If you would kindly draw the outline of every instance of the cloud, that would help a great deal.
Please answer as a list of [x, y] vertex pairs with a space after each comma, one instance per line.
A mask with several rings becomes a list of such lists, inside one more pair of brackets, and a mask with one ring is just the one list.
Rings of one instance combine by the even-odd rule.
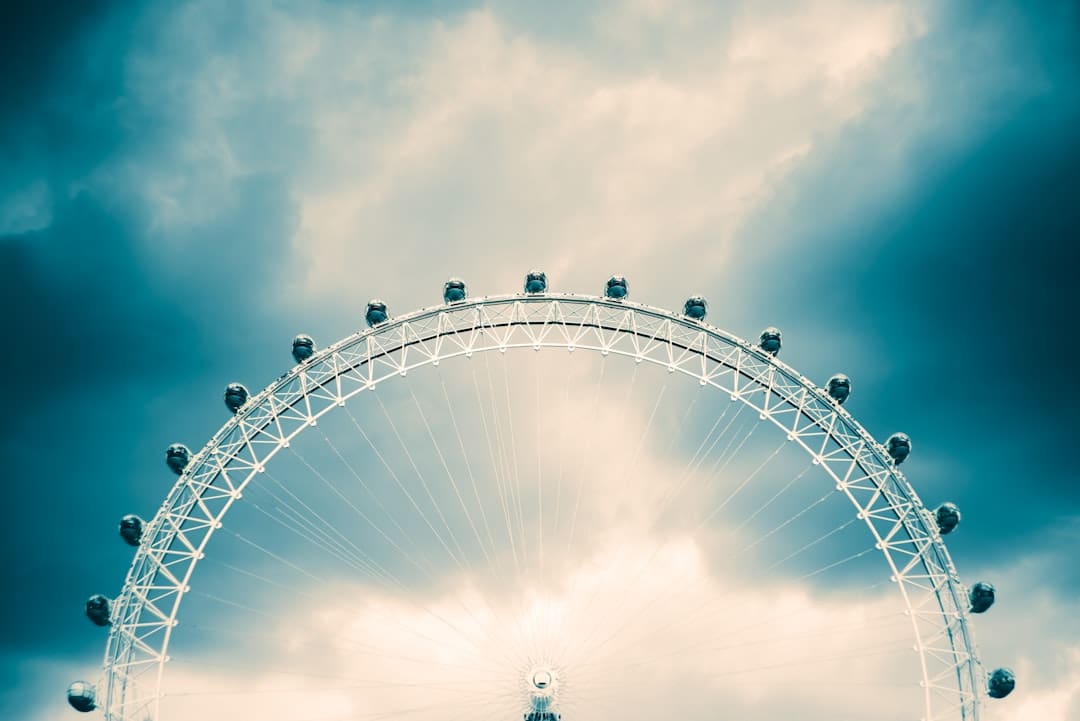
[[[431, 445], [403, 382], [355, 397], [350, 407], [399, 478], [390, 479], [361, 442], [347, 448], [338, 441], [357, 432], [344, 411], [328, 415], [289, 447], [308, 463], [281, 458], [247, 490], [195, 575], [172, 645], [165, 709], [187, 717], [211, 700], [216, 711], [229, 716], [244, 710], [271, 718], [337, 718], [430, 708], [520, 711], [522, 679], [534, 664], [550, 660], [564, 678], [567, 715], [602, 715], [624, 705], [652, 718], [675, 705], [689, 718], [707, 718], [719, 703], [741, 714], [767, 707], [770, 713], [855, 717], [883, 703], [900, 715], [920, 699], [910, 623], [878, 557], [873, 573], [839, 590], [832, 573], [803, 580], [798, 576], [866, 547], [867, 539], [764, 573], [737, 550], [781, 523], [823, 489], [848, 521], [854, 512], [825, 478], [810, 478], [767, 510], [762, 504], [791, 479], [789, 464], [769, 459], [772, 449], [791, 447], [774, 428], [747, 434], [760, 421], [752, 414], [727, 428], [697, 468], [677, 446], [682, 439], [699, 446], [717, 414], [703, 396], [690, 414], [681, 388], [711, 395], [692, 381], [615, 358], [605, 361], [605, 383], [597, 385], [599, 357], [523, 350], [506, 355], [511, 397], [505, 396], [502, 354], [493, 354], [493, 384], [487, 386], [487, 357], [443, 362], [437, 371], [411, 371], [407, 383], [418, 395], [442, 448]], [[403, 551], [363, 535], [362, 523], [311, 475], [310, 462], [362, 509], [375, 510], [331, 452], [317, 456], [327, 439], [347, 453], [352, 465], [380, 495], [379, 524], [396, 519]], [[461, 570], [446, 548], [427, 536], [419, 516], [426, 512], [452, 548], [472, 548], [468, 520], [455, 513], [453, 492], [438, 457], [443, 455], [474, 509], [484, 500], [498, 543], [494, 562], [472, 549]], [[285, 491], [267, 478], [272, 474], [317, 511], [324, 544], [302, 544], [249, 506], [273, 511]], [[328, 555], [339, 530], [392, 576], [357, 584], [357, 570]], [[742, 509], [715, 516], [709, 513], [767, 458], [770, 472], [745, 492], [763, 525], [749, 525]], [[772, 562], [820, 535], [836, 521], [828, 512], [807, 526], [787, 526], [779, 546], [766, 548]], [[441, 379], [451, 389], [454, 423], [474, 434], [458, 450], [435, 389]], [[419, 466], [415, 472], [377, 408], [387, 405]], [[557, 468], [566, 470], [561, 523], [552, 517]], [[472, 502], [464, 468], [469, 457], [482, 488]], [[502, 437], [479, 437], [481, 408]], [[413, 581], [408, 572], [414, 560], [436, 576]], [[417, 506], [399, 498], [398, 481], [412, 490]], [[520, 541], [513, 560], [502, 532]], [[482, 380], [479, 394], [467, 382], [474, 368]], [[570, 505], [578, 508], [575, 533], [568, 532]], [[535, 380], [557, 392], [534, 396]], [[432, 514], [434, 504], [444, 508], [448, 525]], [[516, 461], [502, 475], [498, 459]], [[720, 404], [738, 421], [727, 397]], [[429, 506], [422, 486], [436, 493]], [[272, 558], [288, 557], [290, 569]], [[698, 527], [708, 517], [711, 533]]]
[[[322, 132], [312, 165], [320, 175], [299, 193], [303, 217], [297, 250], [313, 258], [306, 290], [338, 297], [374, 263], [400, 277], [399, 292], [413, 288], [412, 260], [423, 252], [431, 266], [466, 267], [472, 275], [512, 284], [520, 271], [513, 262], [524, 246], [565, 285], [586, 269], [618, 265], [693, 274], [686, 252], [715, 261], [737, 252], [733, 229], [759, 203], [763, 189], [812, 145], [814, 136], [858, 114], [874, 71], [896, 46], [911, 39], [914, 11], [864, 12], [857, 6], [832, 4], [783, 19], [746, 13], [703, 14], [694, 36], [731, 24], [718, 42], [702, 43], [694, 58], [658, 56], [648, 68], [620, 68], [620, 58], [567, 46], [549, 38], [533, 38], [507, 26], [497, 10], [469, 13], [456, 22], [412, 29], [427, 40], [425, 50], [405, 69], [390, 68], [390, 81], [405, 97], [398, 105], [375, 106], [364, 93], [348, 100], [314, 98], [308, 108]], [[771, 29], [778, 23], [791, 37], [814, 33], [811, 60], [797, 65], [772, 50], [788, 40]], [[639, 39], [682, 22], [661, 13], [647, 25], [633, 22], [633, 8], [623, 32]], [[848, 31], [827, 21], [842, 14], [861, 27], [865, 41], [851, 46], [836, 41]], [[380, 61], [351, 55], [342, 63], [315, 57], [310, 69], [350, 68]], [[597, 16], [597, 33], [619, 23], [623, 13]]]
[[[635, 298], [674, 308], [693, 290], [709, 292], [715, 322], [746, 336], [773, 321], [785, 329], [785, 357], [814, 379], [848, 369], [857, 383], [850, 407], [876, 433], [911, 430], [918, 448], [905, 467], [928, 501], [954, 497], [965, 510], [965, 525], [949, 540], [964, 576], [1035, 553], [1060, 560], [1072, 537], [1044, 533], [1076, 521], [1075, 480], [1063, 455], [1074, 391], [1068, 382], [1071, 246], [1053, 240], [1070, 236], [1077, 99], [1075, 8], [1064, 2], [1031, 9], [1000, 1], [987, 7], [821, 2], [772, 8], [646, 1], [581, 5], [573, 13], [530, 4], [425, 7], [313, 5], [81, 5], [59, 13], [23, 15], [6, 47], [16, 49], [0, 131], [0, 278], [18, 348], [4, 355], [13, 406], [3, 438], [15, 506], [29, 522], [4, 525], [5, 545], [28, 548], [5, 578], [24, 614], [0, 636], [14, 649], [70, 656], [99, 643], [77, 612], [83, 596], [116, 585], [129, 549], [82, 540], [108, 537], [120, 512], [154, 510], [167, 484], [159, 448], [178, 437], [195, 446], [223, 420], [220, 387], [237, 378], [256, 388], [287, 366], [286, 342], [298, 329], [314, 332], [322, 345], [356, 328], [366, 298], [382, 294], [395, 312], [436, 301], [445, 276], [465, 275], [473, 294], [516, 290], [526, 266], [546, 266], [556, 288], [593, 291], [611, 271], [629, 274]], [[1001, 627], [997, 658], [1031, 658], [1021, 684], [1070, 657], [1020, 653], [1027, 639], [1060, 636], [1060, 597], [1019, 592], [1030, 585], [1000, 575], [1018, 614], [1047, 620], [1022, 634]], [[1058, 568], [1030, 584], [1072, 588], [1076, 579]], [[1041, 684], [1031, 688], [1053, 710], [1066, 693]], [[40, 533], [41, 518], [67, 535]], [[71, 538], [79, 539], [79, 563], [71, 563]]]
[[[1074, 671], [1055, 688], [1036, 692], [1018, 699], [1014, 709], [1010, 713], [1010, 717], [1022, 721], [1034, 721], [1044, 719], [1066, 719], [1074, 717], [1080, 710], [1080, 674]], [[1074, 649], [1073, 653], [1065, 661], [1067, 667], [1075, 669], [1080, 662], [1080, 649]]]
[[[523, 687], [534, 667], [552, 664], [560, 680], [559, 701], [563, 714], [610, 713], [617, 708], [645, 719], [677, 708], [685, 718], [708, 718], [717, 704], [734, 709], [793, 713], [798, 705], [804, 718], [836, 718], [836, 714], [878, 706], [887, 697], [886, 708], [900, 708], [920, 696], [917, 685], [892, 680], [911, 677], [916, 665], [907, 640], [909, 622], [897, 611], [894, 595], [838, 604], [820, 604], [805, 588], [748, 588], [731, 579], [710, 579], [696, 545], [685, 540], [665, 546], [644, 577], [636, 578], [641, 558], [653, 550], [648, 539], [621, 538], [621, 544], [586, 560], [562, 582], [561, 592], [537, 587], [532, 595], [493, 605], [467, 588], [412, 603], [345, 586], [326, 589], [325, 600], [295, 608], [288, 626], [263, 628], [264, 636], [275, 638], [272, 670], [256, 667], [241, 675], [195, 671], [202, 661], [170, 671], [168, 711], [185, 716], [205, 707], [204, 693], [210, 693], [221, 717], [243, 712], [270, 718], [348, 718], [400, 713], [422, 719], [439, 707], [454, 715], [522, 712], [525, 702]], [[853, 684], [842, 697], [835, 693], [840, 677]], [[769, 698], [767, 688], [786, 688], [786, 695]]]

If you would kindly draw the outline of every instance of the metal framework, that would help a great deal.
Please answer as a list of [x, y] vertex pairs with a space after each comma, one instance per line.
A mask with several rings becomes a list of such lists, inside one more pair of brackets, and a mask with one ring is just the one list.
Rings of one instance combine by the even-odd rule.
[[297, 435], [352, 397], [421, 366], [485, 351], [552, 347], [621, 355], [689, 376], [749, 406], [783, 432], [831, 477], [877, 542], [906, 605], [921, 666], [926, 719], [977, 719], [985, 674], [977, 658], [967, 621], [966, 594], [936, 526], [912, 487], [882, 447], [847, 412], [815, 384], [773, 356], [722, 330], [660, 309], [609, 298], [550, 293], [477, 298], [414, 312], [345, 338], [287, 372], [254, 397], [194, 456], [147, 528], [116, 604], [104, 660], [106, 680], [100, 700], [109, 721], [142, 721], [158, 717], [158, 700], [171, 634], [194, 569], [233, 503], [241, 498], [246, 485]]

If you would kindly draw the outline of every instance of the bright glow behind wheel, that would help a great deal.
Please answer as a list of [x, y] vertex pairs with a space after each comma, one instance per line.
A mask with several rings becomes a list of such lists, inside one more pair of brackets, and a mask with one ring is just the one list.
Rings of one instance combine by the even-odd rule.
[[[960, 588], [932, 522], [884, 454], [836, 404], [765, 354], [704, 330], [702, 325], [616, 301], [533, 296], [477, 305], [471, 300], [402, 324], [393, 321], [317, 355], [249, 404], [188, 467], [162, 512], [151, 525], [117, 609], [107, 657], [106, 712], [112, 718], [419, 719], [423, 718], [506, 719], [532, 714], [580, 718], [771, 718], [838, 719], [975, 718], [979, 669], [971, 651]], [[553, 694], [538, 702], [537, 669], [551, 674]]]

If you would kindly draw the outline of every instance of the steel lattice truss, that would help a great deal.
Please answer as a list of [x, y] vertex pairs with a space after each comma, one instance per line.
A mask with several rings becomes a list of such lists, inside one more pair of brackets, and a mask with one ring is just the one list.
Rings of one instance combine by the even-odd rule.
[[873, 536], [906, 603], [921, 663], [927, 719], [977, 719], [984, 679], [967, 622], [966, 597], [944, 543], [928, 511], [883, 448], [848, 413], [808, 379], [764, 351], [716, 328], [658, 309], [627, 302], [587, 296], [546, 294], [482, 298], [421, 310], [348, 337], [293, 368], [253, 398], [192, 459], [148, 527], [114, 608], [113, 622], [105, 654], [105, 718], [114, 721], [141, 721], [157, 717], [157, 701], [170, 638], [193, 571], [233, 503], [240, 499], [245, 487], [291, 439], [352, 397], [421, 366], [485, 351], [552, 347], [622, 355], [690, 376], [749, 406], [780, 429], [828, 473]]

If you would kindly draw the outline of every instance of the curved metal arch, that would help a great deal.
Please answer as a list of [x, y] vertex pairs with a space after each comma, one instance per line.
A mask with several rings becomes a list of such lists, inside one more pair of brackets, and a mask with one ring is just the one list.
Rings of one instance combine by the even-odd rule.
[[877, 442], [847, 412], [810, 381], [777, 358], [724, 331], [663, 310], [625, 301], [565, 294], [486, 297], [420, 310], [346, 337], [288, 371], [253, 398], [218, 431], [190, 463], [147, 528], [117, 602], [105, 656], [105, 717], [115, 721], [141, 719], [149, 712], [157, 716], [157, 699], [171, 632], [192, 573], [214, 531], [247, 484], [281, 448], [321, 416], [381, 382], [443, 359], [494, 350], [553, 347], [620, 355], [660, 365], [728, 393], [780, 428], [828, 473], [858, 511], [885, 558], [907, 606], [922, 667], [927, 719], [954, 712], [964, 719], [977, 719], [982, 674], [968, 626], [963, 591], [946, 547], [913, 488]]

